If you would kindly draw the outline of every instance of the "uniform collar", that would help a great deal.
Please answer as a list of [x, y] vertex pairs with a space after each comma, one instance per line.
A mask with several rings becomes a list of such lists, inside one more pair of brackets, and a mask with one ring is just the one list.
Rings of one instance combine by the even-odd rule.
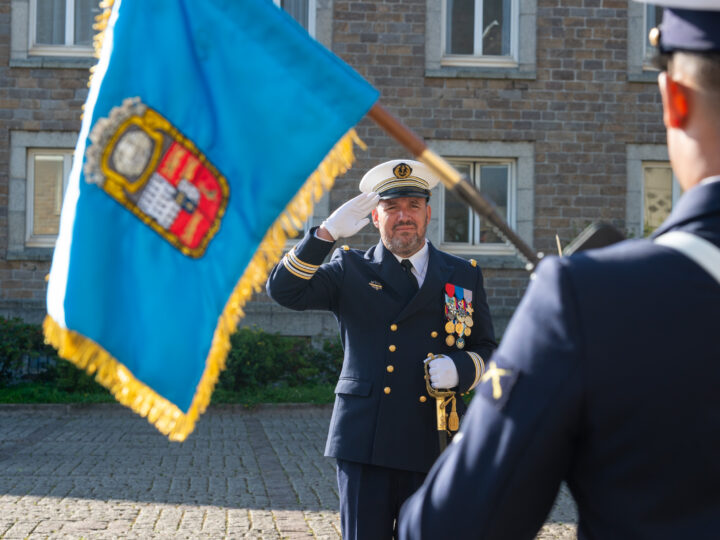
[[[410, 257], [409, 258], [416, 273], [424, 279], [427, 269], [429, 258], [429, 251], [427, 238], [421, 249]], [[400, 263], [404, 258], [393, 253], [393, 255]]]
[[654, 238], [672, 229], [683, 225], [689, 222], [697, 220], [710, 214], [717, 214], [720, 210], [720, 176], [710, 177], [705, 179], [685, 192], [677, 202], [671, 213], [662, 225], [655, 230], [651, 237]]

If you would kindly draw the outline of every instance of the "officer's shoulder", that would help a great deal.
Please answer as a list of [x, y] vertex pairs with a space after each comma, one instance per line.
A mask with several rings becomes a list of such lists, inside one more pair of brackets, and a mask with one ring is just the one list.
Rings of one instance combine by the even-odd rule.
[[358, 249], [352, 248], [347, 244], [342, 244], [336, 248], [333, 254], [333, 258], [352, 257], [358, 257], [362, 258], [364, 256], [364, 252]]
[[472, 258], [468, 259], [443, 251], [438, 251], [447, 263], [459, 268], [468, 269], [478, 269], [480, 268], [479, 264], [477, 260]]

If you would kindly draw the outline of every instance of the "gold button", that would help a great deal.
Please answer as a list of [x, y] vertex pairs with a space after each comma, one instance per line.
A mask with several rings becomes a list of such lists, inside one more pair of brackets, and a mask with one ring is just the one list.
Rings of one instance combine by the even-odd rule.
[[391, 324], [390, 329], [392, 331], [397, 331], [397, 327], [398, 328], [396, 324]]
[[474, 267], [478, 266], [477, 265], [477, 261], [474, 259], [470, 259], [470, 264]]
[[438, 336], [438, 332], [436, 331], [432, 331], [431, 333], [431, 337], [434, 338], [436, 338]]
[[396, 350], [396, 346], [393, 344], [392, 343], [389, 347], [389, 351], [391, 352], [395, 352]]
[[419, 401], [423, 403], [427, 401], [427, 400], [426, 396], [420, 396]]
[[387, 372], [388, 372], [392, 373], [394, 370], [394, 366], [392, 365], [388, 365], [386, 368]]
[[342, 248], [344, 251], [348, 251], [350, 249], [348, 245], [343, 245]]
[[386, 394], [390, 394], [391, 390], [391, 388], [389, 387], [385, 387], [384, 389], [384, 393]]

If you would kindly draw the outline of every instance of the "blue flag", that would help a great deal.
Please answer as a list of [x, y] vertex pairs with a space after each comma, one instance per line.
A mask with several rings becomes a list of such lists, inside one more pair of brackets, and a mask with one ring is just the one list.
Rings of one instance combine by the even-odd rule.
[[268, 0], [115, 0], [100, 19], [99, 62], [94, 68], [62, 214], [48, 288], [48, 314], [44, 325], [46, 337], [64, 357], [91, 373], [123, 403], [147, 418], [172, 440], [184, 440], [208, 404], [246, 300], [263, 285], [268, 272], [281, 255], [285, 241], [311, 213], [312, 205], [353, 162], [353, 143], [361, 143], [352, 129], [378, 98], [377, 91]]

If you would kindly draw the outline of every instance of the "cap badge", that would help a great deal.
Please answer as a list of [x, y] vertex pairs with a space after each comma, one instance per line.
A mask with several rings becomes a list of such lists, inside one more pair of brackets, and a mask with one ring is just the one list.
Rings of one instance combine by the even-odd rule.
[[412, 168], [406, 163], [402, 162], [397, 165], [393, 168], [393, 174], [398, 178], [405, 178], [409, 177], [412, 173]]

